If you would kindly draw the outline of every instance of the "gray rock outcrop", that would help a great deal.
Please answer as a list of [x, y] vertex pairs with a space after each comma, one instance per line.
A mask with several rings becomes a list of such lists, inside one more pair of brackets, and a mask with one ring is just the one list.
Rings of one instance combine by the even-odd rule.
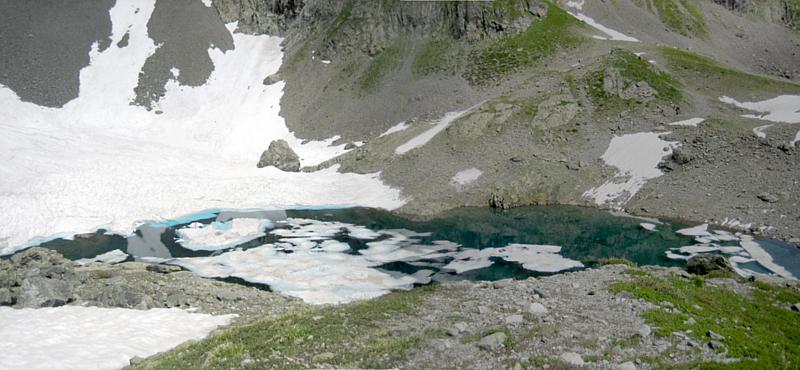
[[273, 166], [283, 171], [290, 172], [298, 172], [300, 169], [300, 162], [299, 157], [291, 148], [286, 140], [276, 140], [272, 142], [267, 150], [263, 152], [261, 157], [257, 165], [258, 168]]
[[55, 307], [64, 305], [72, 302], [76, 299], [75, 286], [80, 284], [86, 279], [83, 275], [75, 271], [74, 265], [57, 252], [41, 248], [31, 248], [14, 256], [8, 261], [0, 261], [0, 305], [12, 305], [22, 308]]
[[714, 271], [732, 271], [732, 270], [726, 259], [722, 256], [714, 254], [700, 254], [690, 258], [687, 263], [687, 271], [693, 274], [700, 275], [706, 275]]

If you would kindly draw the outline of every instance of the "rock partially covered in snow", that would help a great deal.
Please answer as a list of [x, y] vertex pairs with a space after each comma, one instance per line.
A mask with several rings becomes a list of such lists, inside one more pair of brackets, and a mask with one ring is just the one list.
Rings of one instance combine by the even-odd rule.
[[257, 166], [259, 168], [270, 166], [273, 166], [283, 171], [290, 172], [298, 172], [300, 168], [300, 161], [299, 157], [289, 145], [286, 140], [281, 139], [279, 140], [272, 141], [268, 149], [263, 152]]

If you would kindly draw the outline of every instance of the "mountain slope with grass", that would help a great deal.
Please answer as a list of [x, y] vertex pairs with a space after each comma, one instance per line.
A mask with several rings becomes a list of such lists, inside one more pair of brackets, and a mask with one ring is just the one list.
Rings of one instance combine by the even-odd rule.
[[[535, 204], [575, 204], [611, 208], [651, 217], [681, 218], [768, 233], [788, 240], [800, 237], [797, 188], [798, 152], [795, 148], [799, 117], [792, 114], [775, 120], [731, 102], [760, 102], [784, 95], [800, 95], [800, 35], [795, 22], [798, 5], [789, 0], [745, 1], [616, 0], [612, 1], [517, 1], [439, 3], [384, 1], [305, 2], [273, 1], [270, 6], [223, 0], [214, 3], [225, 21], [238, 20], [240, 29], [249, 32], [274, 32], [284, 35], [285, 61], [278, 75], [268, 77], [287, 81], [280, 109], [290, 129], [306, 140], [338, 137], [337, 143], [348, 143], [354, 150], [305, 171], [339, 164], [341, 172], [380, 173], [383, 180], [401, 190], [408, 203], [398, 212], [423, 217], [457, 206], [490, 206], [503, 208]], [[634, 148], [624, 143], [627, 135], [653, 133], [663, 149]], [[606, 160], [613, 150], [643, 160], [623, 165]], [[463, 181], [465, 172], [475, 177]]]

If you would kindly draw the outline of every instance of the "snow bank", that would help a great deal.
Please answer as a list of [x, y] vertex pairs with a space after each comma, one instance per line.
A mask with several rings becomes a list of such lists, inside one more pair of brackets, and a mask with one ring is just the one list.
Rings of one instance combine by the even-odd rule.
[[408, 128], [412, 126], [404, 121], [390, 128], [378, 137], [382, 137], [390, 135], [397, 132], [400, 132], [407, 129]]
[[568, 11], [572, 16], [588, 24], [598, 30], [607, 35], [607, 37], [597, 36], [593, 36], [593, 38], [604, 40], [635, 42], [639, 42], [639, 40], [634, 37], [628, 36], [618, 31], [609, 28], [600, 24], [590, 17], [578, 11], [584, 10], [583, 9], [584, 1], [582, 0], [574, 1], [576, 0], [571, 0], [566, 3], [567, 7], [572, 8], [577, 11]]
[[480, 103], [463, 111], [450, 112], [446, 113], [442, 118], [432, 123], [433, 127], [429, 129], [396, 148], [395, 152], [398, 156], [425, 145], [439, 133], [444, 130], [454, 121], [475, 108], [483, 104], [483, 102]]
[[186, 341], [202, 339], [217, 327], [229, 324], [234, 316], [216, 316], [190, 313], [176, 309], [155, 309], [146, 311], [89, 307], [66, 306], [58, 308], [26, 309], [19, 310], [0, 307], [0, 363], [0, 369], [117, 369], [127, 366], [132, 357], [148, 357], [170, 349]]
[[189, 225], [176, 231], [178, 237], [177, 242], [185, 248], [196, 251], [210, 251], [226, 249], [239, 245], [266, 235], [266, 229], [272, 228], [273, 224], [270, 220], [264, 220], [245, 218], [240, 218], [225, 222], [214, 222], [207, 225], [197, 222]]
[[[393, 209], [404, 204], [399, 191], [382, 184], [378, 174], [341, 174], [336, 167], [313, 173], [288, 173], [272, 168], [255, 169], [259, 156], [272, 140], [285, 139], [300, 156], [303, 165], [313, 165], [345, 152], [344, 145], [331, 146], [332, 139], [302, 144], [288, 129], [279, 113], [283, 82], [267, 86], [262, 84], [263, 78], [276, 72], [282, 60], [281, 39], [276, 37], [233, 34], [235, 49], [224, 53], [217, 49], [208, 50], [215, 67], [206, 84], [198, 87], [181, 86], [174, 80], [166, 85], [166, 94], [151, 112], [131, 104], [141, 67], [157, 47], [147, 34], [147, 24], [156, 0], [118, 0], [110, 12], [112, 23], [111, 45], [101, 53], [95, 44], [90, 54], [90, 64], [80, 72], [80, 96], [61, 108], [47, 108], [20, 101], [14, 92], [0, 85], [0, 197], [0, 209], [15, 210], [4, 214], [0, 231], [0, 255], [53, 238], [91, 232], [101, 227], [115, 233], [128, 234], [142, 221], [167, 220], [204, 209], [288, 207], [298, 205], [361, 205]], [[117, 43], [128, 33], [129, 38], [127, 47], [118, 47]]]
[[654, 133], [646, 132], [614, 137], [611, 141], [607, 150], [601, 157], [607, 165], [618, 168], [616, 176], [599, 187], [588, 190], [583, 196], [592, 199], [599, 205], [608, 205], [616, 208], [620, 208], [629, 201], [644, 185], [649, 180], [659, 177], [663, 174], [657, 167], [663, 158], [671, 154], [673, 148], [677, 147], [678, 143], [662, 140], [661, 136], [669, 133]]
[[767, 138], [766, 129], [767, 129], [773, 126], [772, 124], [767, 124], [769, 125], [758, 126], [760, 127], [753, 128], [752, 132], [758, 137], [761, 138]]
[[757, 102], [739, 102], [732, 98], [726, 96], [720, 97], [720, 101], [729, 104], [734, 105], [740, 108], [762, 113], [761, 115], [742, 115], [745, 117], [775, 122], [792, 123], [800, 123], [800, 95], [782, 95], [775, 98]]
[[701, 123], [705, 121], [705, 119], [703, 118], [692, 118], [685, 120], [676, 122], [668, 123], [668, 125], [675, 126], [681, 126], [696, 127]]

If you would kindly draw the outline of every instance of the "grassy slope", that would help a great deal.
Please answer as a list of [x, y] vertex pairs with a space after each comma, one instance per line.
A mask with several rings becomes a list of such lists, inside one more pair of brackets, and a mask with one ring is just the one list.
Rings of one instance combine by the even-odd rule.
[[138, 369], [239, 368], [303, 368], [328, 366], [355, 368], [380, 368], [397, 366], [410, 350], [415, 349], [424, 333], [412, 328], [392, 330], [376, 323], [392, 318], [402, 319], [403, 315], [413, 314], [435, 287], [429, 286], [406, 292], [398, 292], [372, 300], [341, 306], [330, 306], [288, 313], [276, 318], [268, 318], [224, 330], [203, 341], [187, 345], [150, 359], [133, 367]]
[[634, 3], [653, 12], [658, 15], [661, 21], [671, 30], [688, 37], [698, 37], [705, 38], [708, 34], [708, 29], [705, 18], [702, 11], [693, 0], [634, 0]]
[[[707, 335], [709, 330], [726, 337], [721, 341], [727, 348], [727, 357], [742, 360], [733, 364], [710, 363], [699, 363], [683, 364], [681, 368], [713, 369], [722, 368], [745, 369], [800, 368], [800, 328], [797, 324], [800, 314], [789, 309], [788, 305], [800, 302], [800, 293], [795, 289], [777, 287], [759, 283], [745, 285], [751, 288], [747, 295], [737, 293], [725, 288], [708, 286], [702, 278], [696, 277], [690, 281], [678, 278], [667, 279], [641, 276], [631, 283], [618, 283], [611, 287], [613, 292], [629, 291], [636, 297], [660, 306], [646, 313], [645, 320], [654, 327], [657, 335], [668, 338], [675, 332], [684, 332], [703, 345], [711, 340]], [[665, 306], [672, 305], [679, 313], [670, 312]]]

